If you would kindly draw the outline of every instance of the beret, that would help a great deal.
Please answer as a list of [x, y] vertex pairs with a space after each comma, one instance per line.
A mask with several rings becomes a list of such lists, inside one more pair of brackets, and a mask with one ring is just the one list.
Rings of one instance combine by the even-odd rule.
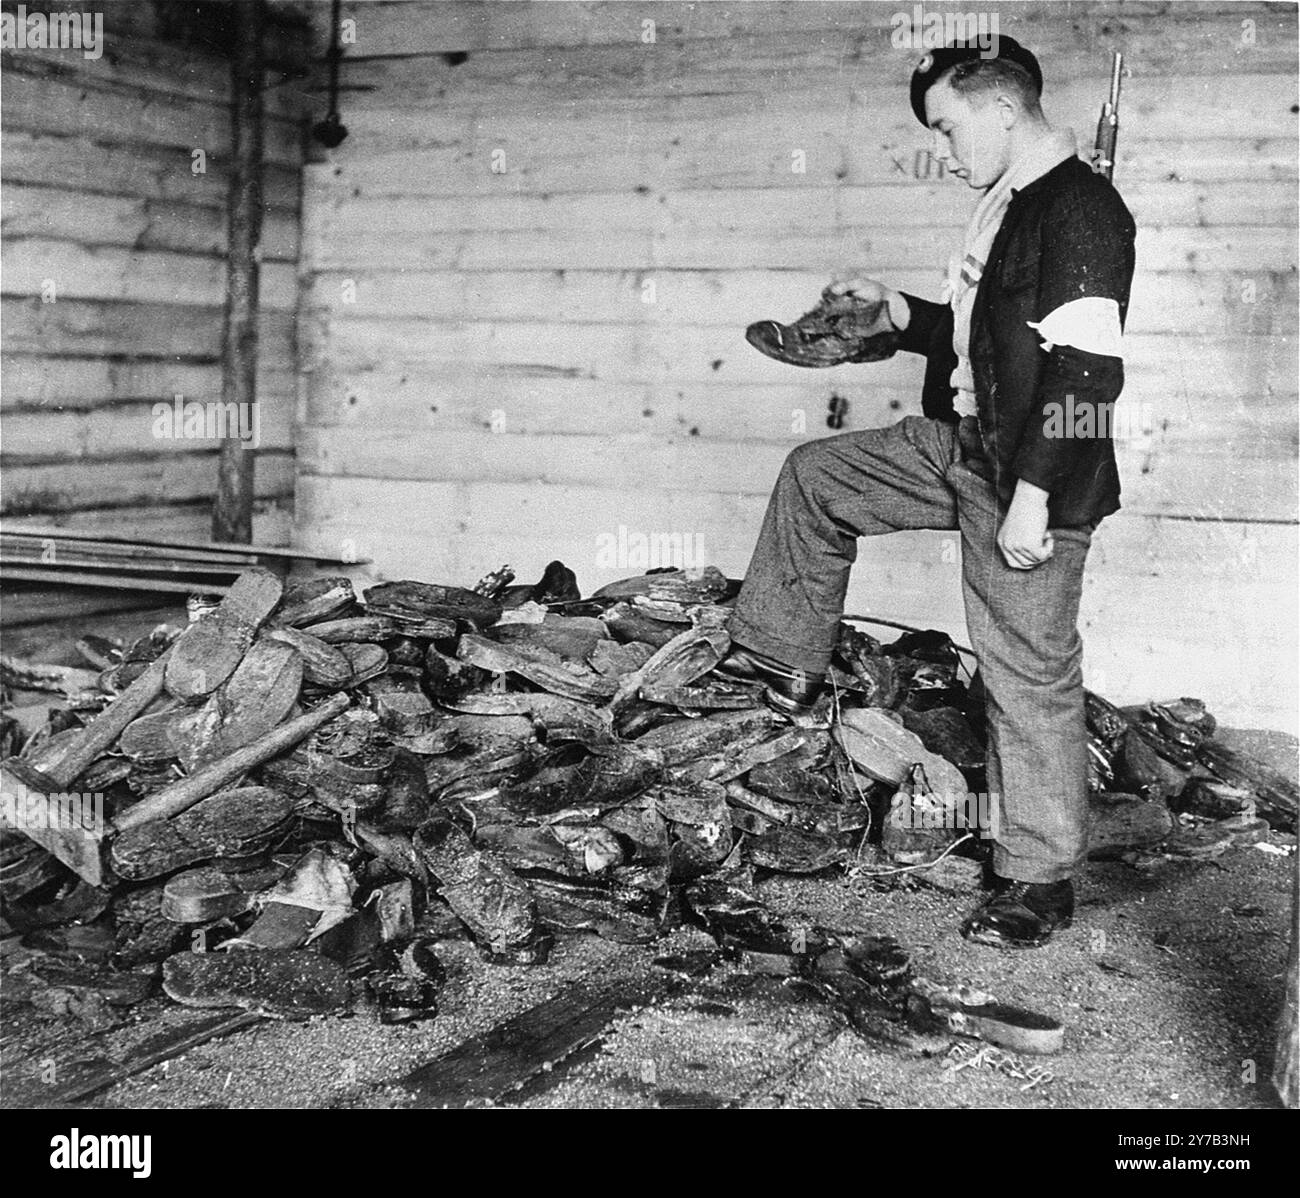
[[1035, 56], [1012, 38], [1000, 35], [993, 39], [994, 53], [990, 54], [988, 46], [982, 47], [978, 41], [958, 41], [927, 53], [920, 61], [912, 74], [910, 88], [911, 107], [918, 120], [924, 125], [928, 125], [925, 113], [925, 96], [931, 86], [950, 68], [962, 62], [977, 59], [1002, 59], [1016, 63], [1028, 71], [1041, 94], [1043, 83], [1041, 68]]

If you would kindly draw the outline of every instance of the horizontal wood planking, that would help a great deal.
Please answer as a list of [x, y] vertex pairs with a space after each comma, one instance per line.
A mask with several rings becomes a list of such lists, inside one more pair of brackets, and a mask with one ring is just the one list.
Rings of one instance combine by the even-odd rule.
[[[619, 146], [587, 154], [579, 144], [521, 158], [506, 155], [502, 174], [491, 171], [493, 144], [452, 142], [432, 148], [381, 153], [341, 148], [330, 156], [340, 194], [359, 193], [372, 196], [509, 196], [520, 193], [606, 192], [644, 187], [662, 191], [742, 187], [783, 189], [795, 184], [813, 189], [837, 185], [864, 186], [911, 180], [929, 143], [919, 126], [898, 137], [844, 138], [829, 130], [800, 137], [807, 154], [802, 174], [793, 173], [790, 145], [742, 134], [723, 145], [707, 123], [677, 130], [667, 145], [647, 146], [628, 134]], [[1118, 150], [1116, 174], [1121, 189], [1135, 180], [1199, 182], [1273, 180], [1296, 180], [1296, 136], [1233, 136], [1194, 138], [1184, 131], [1163, 137], [1147, 137], [1141, 125], [1126, 129]]]
[[[0, 485], [0, 510], [7, 516], [120, 506], [163, 505], [208, 498], [214, 493], [217, 473], [216, 452], [143, 455], [105, 459], [90, 459], [28, 465], [6, 465]], [[259, 498], [288, 497], [294, 492], [293, 453], [275, 450], [256, 453], [255, 492]]]
[[[309, 326], [301, 345], [305, 367], [337, 374], [436, 366], [457, 378], [474, 370], [516, 376], [591, 378], [614, 382], [699, 381], [788, 383], [792, 368], [762, 356], [744, 341], [743, 328], [673, 327], [631, 323], [614, 325], [499, 321], [456, 324], [393, 318], [380, 320], [333, 320], [327, 327]], [[1129, 387], [1146, 376], [1169, 394], [1260, 395], [1269, 392], [1295, 394], [1297, 362], [1295, 338], [1222, 336], [1198, 338], [1192, 346], [1181, 337], [1135, 334], [1124, 339]], [[916, 380], [918, 357], [903, 353], [869, 368], [883, 385], [908, 385]], [[829, 379], [859, 377], [860, 367], [844, 366], [817, 372]]]
[[361, 436], [368, 430], [405, 429], [413, 435], [433, 432], [480, 431], [495, 427], [521, 434], [651, 435], [663, 438], [690, 434], [693, 428], [705, 437], [736, 438], [796, 443], [792, 430], [803, 427], [815, 432], [823, 426], [829, 400], [834, 394], [849, 400], [849, 429], [887, 423], [920, 407], [917, 386], [880, 386], [868, 371], [833, 383], [820, 371], [800, 372], [797, 382], [735, 386], [683, 383], [647, 383], [469, 374], [453, 377], [416, 370], [379, 371], [322, 378], [318, 373], [310, 376], [304, 424], [314, 427], [354, 427]]
[[[753, 92], [758, 85], [775, 94], [820, 79], [854, 87], [885, 86], [903, 96], [919, 52], [891, 46], [889, 28], [836, 32], [802, 26], [776, 37], [746, 29], [726, 38], [667, 37], [650, 46], [635, 38], [603, 44], [548, 48], [502, 47], [483, 49], [458, 62], [448, 61], [443, 50], [373, 57], [363, 37], [342, 61], [341, 82], [353, 105], [363, 106], [397, 93], [414, 109], [472, 103], [505, 104], [602, 99], [610, 94], [656, 96]], [[1216, 19], [1192, 22], [1162, 17], [1117, 18], [1077, 7], [1069, 17], [1038, 24], [1025, 39], [1044, 64], [1049, 98], [1063, 80], [1087, 80], [1105, 91], [1112, 50], [1126, 52], [1131, 77], [1143, 79], [1169, 75], [1288, 74], [1295, 70], [1296, 10], [1283, 8], [1253, 45], [1243, 44], [1241, 20], [1226, 12]], [[911, 13], [904, 5], [890, 10]]]
[[[741, 330], [754, 319], [772, 316], [789, 321], [814, 304], [830, 273], [796, 270], [456, 271], [369, 268], [315, 272], [306, 283], [303, 298], [304, 313], [326, 313], [326, 319], [410, 317], [439, 321], [553, 321], [589, 324], [633, 322], [665, 326], [728, 327]], [[1128, 334], [1145, 333], [1287, 335], [1297, 331], [1297, 273], [1280, 265], [1269, 272], [1139, 271], [1135, 277], [1126, 326]], [[940, 270], [890, 272], [887, 282], [902, 290], [925, 297], [936, 296]]]
[[[685, 148], [708, 146], [721, 168], [736, 162], [764, 164], [777, 154], [790, 172], [791, 152], [801, 150], [809, 160], [855, 147], [913, 150], [933, 144], [896, 87], [869, 86], [859, 89], [831, 80], [808, 79], [800, 88], [772, 96], [757, 81], [752, 94], [648, 97], [616, 93], [603, 97], [597, 105], [580, 101], [458, 108], [443, 104], [424, 112], [406, 107], [400, 94], [371, 98], [371, 103], [351, 106], [348, 117], [349, 139], [336, 151], [339, 161], [364, 159], [390, 151], [413, 152], [454, 147], [477, 152], [479, 169], [493, 171], [492, 151], [501, 150], [505, 161], [494, 169], [503, 174], [581, 154], [623, 165], [657, 162]], [[1241, 136], [1241, 113], [1250, 113], [1252, 137], [1295, 137], [1295, 78], [1275, 75], [1208, 76], [1135, 78], [1124, 90], [1125, 119], [1148, 140]], [[1089, 142], [1107, 80], [1104, 65], [1098, 81], [1067, 81], [1053, 91], [1044, 111], [1055, 124], [1074, 127]]]
[[[329, 168], [314, 164], [304, 168], [313, 205], [313, 229], [321, 239], [351, 238], [367, 225], [422, 236], [469, 232], [516, 232], [545, 233], [599, 230], [652, 230], [661, 236], [704, 229], [747, 230], [766, 236], [806, 230], [901, 228], [964, 228], [978, 197], [963, 183], [952, 178], [936, 182], [908, 180], [859, 186], [791, 186], [758, 190], [747, 187], [539, 194], [526, 192], [488, 196], [400, 197], [359, 195], [338, 186]], [[1120, 191], [1140, 228], [1164, 228], [1268, 225], [1295, 228], [1296, 190], [1292, 181], [1221, 182], [1213, 185], [1141, 180], [1129, 184], [1120, 179]]]
[[[476, 543], [485, 561], [502, 552], [503, 539], [532, 547], [513, 564], [525, 580], [539, 574], [561, 545], [568, 547], [584, 589], [635, 571], [622, 564], [597, 565], [602, 536], [617, 539], [620, 525], [633, 534], [675, 535], [687, 551], [702, 537], [705, 557], [734, 575], [744, 571], [765, 508], [766, 494], [734, 494], [700, 486], [692, 491], [649, 487], [632, 489], [606, 479], [596, 486], [540, 485], [511, 481], [450, 482], [309, 476], [300, 480], [298, 515], [307, 519], [298, 532], [305, 541], [320, 535], [359, 537], [378, 568], [392, 575], [384, 545], [425, 546], [434, 556], [443, 552], [442, 541]], [[1095, 541], [1093, 562], [1134, 578], [1163, 578], [1191, 588], [1185, 602], [1194, 611], [1212, 598], [1214, 588], [1234, 582], [1286, 586], [1296, 569], [1293, 527], [1244, 521], [1197, 521], [1147, 516], [1126, 509], [1104, 521]], [[933, 530], [862, 539], [859, 547], [883, 546], [926, 569], [953, 567], [953, 534]], [[384, 514], [394, 509], [410, 513], [411, 519], [395, 530]], [[1164, 621], [1163, 612], [1134, 613], [1133, 619]], [[463, 583], [476, 580], [462, 574], [442, 580]], [[1199, 579], [1209, 590], [1190, 586]], [[304, 546], [326, 552], [324, 544]]]
[[[911, 5], [813, 0], [725, 3], [656, 3], [645, 12], [628, 3], [568, 3], [551, 6], [498, 0], [452, 4], [429, 0], [418, 3], [353, 0], [344, 5], [344, 15], [356, 21], [356, 42], [348, 51], [364, 57], [426, 55], [460, 51], [641, 45], [646, 17], [654, 20], [656, 43], [644, 49], [672, 50], [693, 42], [764, 36], [779, 42], [817, 30], [849, 40], [867, 37], [887, 49], [895, 12], [912, 13]], [[1116, 3], [1065, 6], [1059, 3], [1019, 3], [998, 8], [999, 29], [1046, 53], [1085, 52], [1096, 45], [1107, 58], [1111, 47], [1158, 55], [1179, 47], [1219, 62], [1215, 54], [1235, 54], [1242, 43], [1241, 19], [1251, 17], [1257, 24], [1257, 43], [1294, 43], [1295, 11], [1289, 4], [1180, 3], [1172, 8], [1166, 3]], [[318, 53], [323, 49], [329, 29], [323, 5], [311, 14]], [[909, 51], [918, 58], [923, 47]]]
[[[0, 77], [0, 99], [3, 103], [4, 129], [55, 135], [68, 132], [98, 141], [130, 145], [169, 146], [187, 150], [202, 149], [209, 158], [227, 158], [231, 151], [229, 112], [225, 103], [202, 103], [152, 91], [122, 92], [6, 70]], [[305, 130], [300, 122], [269, 118], [265, 127], [265, 160], [291, 166], [301, 161]]]
[[[106, 53], [115, 56], [126, 43], [158, 43], [204, 59], [223, 61], [234, 40], [234, 26], [226, 4], [176, 5], [163, 0], [130, 3], [119, 0], [61, 0], [58, 12], [88, 13], [103, 17]], [[305, 11], [318, 5], [319, 0], [272, 0], [267, 4], [263, 29], [264, 53], [268, 68], [297, 74], [306, 68], [311, 30]], [[18, 7], [17, 0], [5, 0], [5, 7], [12, 11]]]
[[[304, 467], [413, 477], [301, 476], [298, 533], [378, 557], [379, 571], [468, 583], [510, 558], [528, 578], [554, 557], [572, 558], [584, 587], [595, 564], [595, 535], [618, 528], [703, 533], [711, 559], [743, 572], [775, 469], [792, 443], [822, 434], [829, 395], [849, 398], [847, 429], [877, 425], [917, 409], [918, 359], [828, 371], [792, 371], [760, 358], [740, 338], [748, 320], [803, 312], [830, 275], [854, 267], [931, 296], [972, 197], [954, 183], [913, 179], [927, 140], [905, 105], [904, 76], [920, 50], [892, 50], [888, 22], [905, 5], [656, 5], [658, 44], [642, 47], [636, 7], [365, 7], [344, 73], [348, 113], [351, 139], [308, 172], [305, 247], [313, 270], [303, 322], [308, 425]], [[1156, 677], [1182, 693], [1232, 694], [1238, 711], [1294, 723], [1294, 684], [1271, 631], [1294, 604], [1294, 530], [1295, 507], [1295, 9], [1122, 5], [1000, 11], [1004, 27], [1043, 56], [1048, 116], [1090, 140], [1113, 46], [1130, 57], [1117, 178], [1143, 229], [1129, 331], [1127, 404], [1153, 420], [1149, 439], [1121, 447], [1126, 510], [1103, 525], [1094, 554], [1116, 581], [1090, 581], [1084, 609], [1090, 673], [1139, 701]], [[850, 602], [888, 595], [888, 614], [962, 628], [955, 565], [935, 533], [864, 542]], [[1143, 518], [1143, 510], [1192, 517], [1205, 510], [1233, 521]], [[1262, 36], [1252, 54], [1239, 35], [1248, 16]], [[394, 508], [419, 515], [400, 530], [382, 516]], [[806, 174], [791, 173], [793, 149], [806, 151]], [[450, 48], [471, 51], [458, 66], [439, 57]], [[495, 149], [505, 150], [505, 174], [491, 172]]]
[[[493, 432], [512, 436], [645, 438], [660, 442], [689, 437], [730, 444], [743, 457], [743, 442], [766, 442], [789, 448], [809, 438], [884, 426], [908, 414], [920, 414], [919, 382], [911, 387], [879, 385], [868, 367], [833, 382], [820, 371], [800, 372], [797, 382], [740, 385], [607, 383], [588, 380], [465, 377], [459, 380], [418, 374], [358, 376], [339, 392], [315, 391], [304, 418], [308, 427], [349, 429], [360, 439], [373, 434], [444, 438]], [[1190, 390], [1180, 395], [1134, 388], [1126, 391], [1117, 405], [1114, 430], [1132, 470], [1152, 465], [1164, 468], [1182, 453], [1199, 454], [1208, 443], [1222, 452], [1284, 464], [1294, 456], [1296, 440], [1296, 396], [1221, 397]], [[846, 402], [841, 429], [827, 427], [828, 405], [834, 396]]]
[[[180, 395], [199, 402], [219, 400], [230, 147], [229, 62], [209, 46], [184, 41], [168, 15], [154, 26], [129, 19], [152, 5], [118, 6], [106, 11], [106, 53], [99, 59], [41, 50], [3, 54], [4, 186], [0, 198], [4, 241], [3, 502], [5, 513], [30, 512], [37, 521], [61, 514], [83, 515], [108, 527], [182, 521], [188, 533], [207, 536], [216, 477], [216, 440], [159, 436], [153, 405]], [[262, 241], [258, 454], [256, 485], [259, 512], [272, 511], [282, 539], [293, 492], [292, 426], [297, 400], [295, 316], [304, 118], [315, 105], [299, 85], [269, 73], [267, 94], [265, 213]]]
[[[86, 411], [142, 401], [172, 401], [176, 395], [199, 401], [218, 400], [221, 395], [221, 367], [217, 364], [176, 363], [156, 360], [120, 361], [104, 358], [5, 357], [0, 364], [0, 376], [7, 437], [9, 416], [21, 411], [62, 410]], [[258, 361], [257, 390], [261, 400], [293, 411], [299, 384], [291, 361], [274, 362]]]
[[[1125, 511], [1104, 521], [1094, 540], [1080, 623], [1085, 638], [1087, 682], [1121, 703], [1186, 694], [1202, 695], [1225, 721], [1293, 729], [1296, 703], [1293, 665], [1296, 592], [1294, 527], [1152, 518]], [[469, 586], [486, 572], [508, 561], [525, 581], [539, 576], [548, 560], [559, 558], [575, 569], [584, 592], [639, 570], [634, 566], [597, 566], [601, 545], [616, 544], [620, 523], [633, 535], [676, 535], [679, 547], [700, 547], [706, 559], [736, 577], [745, 571], [762, 512], [762, 500], [703, 492], [423, 482], [307, 477], [299, 481], [295, 543], [322, 552], [373, 556], [376, 577], [418, 577]], [[917, 532], [861, 540], [848, 599], [848, 611], [946, 629], [966, 642], [955, 537], [941, 532]], [[397, 509], [410, 514], [406, 529], [395, 531], [381, 513]], [[1187, 645], [1188, 628], [1195, 630], [1196, 647]]]
[[[82, 192], [60, 184], [48, 187], [6, 183], [0, 190], [0, 228], [7, 239], [35, 238], [64, 240], [86, 247], [107, 245], [127, 247], [135, 251], [161, 250], [208, 255], [226, 254], [227, 224], [223, 195], [218, 206]], [[273, 210], [265, 215], [260, 245], [263, 261], [296, 262], [298, 255], [299, 221], [296, 214]]]
[[[139, 359], [178, 359], [193, 363], [215, 363], [219, 360], [222, 330], [222, 309], [218, 304], [209, 307], [141, 301], [59, 299], [52, 303], [43, 302], [39, 296], [4, 296], [0, 298], [0, 320], [3, 324], [5, 354], [12, 354]], [[294, 358], [296, 330], [293, 311], [262, 311], [259, 320], [259, 358], [288, 367]]]
[[[873, 271], [917, 270], [935, 267], [935, 259], [961, 239], [957, 225], [934, 228], [796, 228], [765, 235], [754, 230], [718, 228], [604, 230], [595, 238], [591, 229], [567, 228], [544, 231], [473, 231], [424, 238], [396, 237], [380, 224], [349, 222], [348, 233], [322, 238], [312, 258], [321, 269], [338, 270], [358, 261], [374, 266], [473, 271], [497, 269], [563, 270], [568, 269], [843, 269], [845, 262], [869, 262]], [[1144, 270], [1195, 270], [1265, 272], [1296, 263], [1296, 230], [1275, 226], [1235, 226], [1138, 229], [1137, 253]]]
[[[41, 296], [46, 280], [53, 280], [59, 298], [106, 300], [187, 305], [220, 306], [225, 293], [225, 262], [221, 257], [154, 250], [138, 252], [115, 246], [85, 247], [65, 241], [27, 237], [6, 245], [2, 284], [5, 295]], [[260, 297], [263, 308], [290, 312], [296, 307], [297, 273], [294, 264], [279, 262], [262, 263], [260, 274]]]
[[[162, 506], [89, 508], [47, 516], [5, 516], [6, 529], [21, 529], [26, 526], [46, 526], [54, 522], [69, 532], [97, 533], [102, 532], [141, 538], [177, 541], [205, 541], [211, 537], [211, 501], [179, 501]], [[292, 520], [291, 504], [283, 497], [256, 499], [253, 512], [253, 545], [286, 546], [290, 540]]]
[[[190, 149], [104, 143], [73, 134], [34, 134], [5, 127], [4, 132], [4, 183], [19, 183], [51, 187], [60, 186], [91, 194], [119, 195], [209, 206], [225, 206], [229, 182], [227, 162], [210, 154], [197, 174]], [[268, 210], [299, 214], [302, 176], [292, 165], [269, 163], [264, 166], [263, 193]]]
[[[613, 462], [627, 487], [695, 492], [706, 479], [718, 492], [766, 497], [791, 444], [750, 439], [716, 441], [698, 437], [515, 434], [464, 430], [367, 429], [361, 437], [353, 427], [303, 429], [296, 446], [302, 473], [382, 479], [472, 482], [485, 478], [505, 482], [597, 487], [609, 478]], [[1282, 444], [1258, 437], [1253, 429], [1215, 444], [1193, 423], [1179, 436], [1155, 431], [1147, 438], [1116, 442], [1126, 508], [1143, 514], [1212, 517], [1216, 519], [1294, 521], [1297, 517], [1294, 427]]]
[[[9, 412], [4, 416], [2, 446], [6, 465], [13, 460], [56, 460], [100, 458], [139, 453], [177, 454], [219, 449], [222, 440], [186, 434], [183, 413], [179, 429], [171, 396], [147, 402], [105, 404], [89, 411], [62, 409]], [[291, 391], [289, 397], [267, 396], [260, 401], [256, 428], [259, 449], [292, 450], [294, 405]], [[238, 414], [227, 419], [224, 408], [204, 420], [203, 429], [239, 431]], [[213, 392], [188, 394], [187, 401], [220, 403], [220, 386]], [[243, 427], [252, 428], [252, 415]]]
[[[132, 34], [116, 37], [111, 27], [106, 29], [107, 52], [94, 60], [57, 48], [28, 47], [0, 52], [0, 68], [5, 72], [130, 96], [146, 94], [169, 97], [178, 102], [224, 108], [230, 85], [230, 63], [214, 55], [198, 55], [180, 46]], [[301, 119], [309, 109], [303, 80], [287, 79], [278, 69], [264, 72], [263, 105], [268, 119], [293, 122]]]

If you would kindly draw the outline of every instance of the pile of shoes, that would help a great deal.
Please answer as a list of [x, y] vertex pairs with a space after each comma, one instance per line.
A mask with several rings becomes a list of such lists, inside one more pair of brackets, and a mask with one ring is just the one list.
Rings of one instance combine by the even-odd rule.
[[[81, 649], [98, 682], [51, 708], [47, 725], [29, 734], [4, 715], [5, 784], [102, 797], [102, 820], [74, 837], [40, 831], [9, 810], [0, 840], [0, 888], [11, 985], [46, 1009], [102, 1017], [106, 1005], [130, 1005], [160, 986], [175, 1002], [303, 1019], [371, 1002], [386, 1022], [430, 1017], [445, 979], [438, 943], [466, 937], [490, 963], [542, 964], [558, 936], [589, 932], [624, 944], [648, 943], [687, 920], [758, 961], [789, 958], [828, 995], [903, 1011], [907, 977], [890, 940], [833, 929], [791, 930], [753, 897], [756, 876], [886, 868], [931, 861], [976, 827], [984, 784], [983, 714], [953, 643], [942, 632], [907, 632], [888, 645], [845, 623], [826, 693], [808, 713], [772, 709], [761, 688], [729, 676], [727, 618], [739, 585], [713, 568], [648, 572], [582, 597], [572, 574], [557, 561], [533, 587], [500, 570], [472, 589], [410, 581], [383, 582], [357, 595], [347, 578], [320, 578], [286, 588], [271, 574], [253, 569], [183, 630], [164, 628], [128, 646], [87, 637]], [[1177, 835], [1169, 804], [1182, 800], [1197, 822], [1254, 819], [1245, 763], [1214, 754], [1212, 717], [1191, 699], [1126, 714], [1090, 697], [1096, 784], [1108, 812], [1130, 802], [1163, 814], [1155, 829], [1130, 819], [1107, 843], [1122, 850]], [[1275, 787], [1258, 811], [1285, 826], [1287, 795]], [[988, 842], [974, 835], [959, 850], [978, 856]]]

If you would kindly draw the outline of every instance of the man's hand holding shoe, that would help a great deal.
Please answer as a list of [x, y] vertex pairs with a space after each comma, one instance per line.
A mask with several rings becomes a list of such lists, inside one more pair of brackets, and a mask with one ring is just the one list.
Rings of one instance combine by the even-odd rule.
[[891, 324], [900, 332], [904, 331], [910, 323], [910, 308], [905, 298], [897, 291], [875, 280], [855, 277], [846, 280], [833, 283], [824, 289], [823, 295], [837, 298], [847, 296], [869, 303], [888, 303]]

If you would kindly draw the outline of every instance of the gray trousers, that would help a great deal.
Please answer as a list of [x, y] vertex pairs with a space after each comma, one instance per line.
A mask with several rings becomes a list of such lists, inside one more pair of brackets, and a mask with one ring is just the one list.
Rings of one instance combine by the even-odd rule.
[[735, 641], [788, 665], [824, 673], [836, 643], [857, 538], [913, 529], [960, 530], [963, 590], [968, 630], [987, 697], [989, 801], [995, 840], [993, 866], [998, 875], [1033, 883], [1068, 878], [1084, 861], [1087, 839], [1087, 746], [1077, 614], [1092, 526], [1053, 529], [1054, 555], [1032, 571], [1007, 566], [995, 542], [1002, 516], [991, 483], [969, 468], [979, 444], [977, 422], [968, 416], [960, 427], [912, 415], [892, 426], [803, 443], [788, 455], [771, 497], [753, 556], [729, 626]]

